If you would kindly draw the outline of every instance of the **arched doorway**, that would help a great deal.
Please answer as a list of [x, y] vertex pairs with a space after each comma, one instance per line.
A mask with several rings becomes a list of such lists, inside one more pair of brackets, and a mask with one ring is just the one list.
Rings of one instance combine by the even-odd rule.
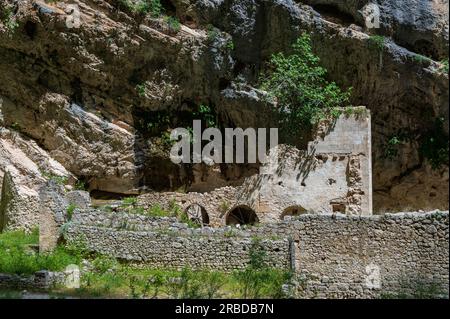
[[193, 204], [189, 206], [188, 206], [186, 210], [186, 213], [189, 219], [194, 222], [202, 226], [207, 225], [210, 223], [209, 216], [205, 208], [198, 204]]
[[299, 215], [307, 213], [307, 210], [301, 206], [297, 205], [293, 206], [291, 206], [285, 209], [281, 215], [280, 214], [280, 219], [283, 221], [286, 216], [299, 216]]
[[234, 208], [227, 214], [226, 219], [226, 225], [252, 225], [259, 222], [256, 212], [249, 207], [244, 205], [242, 205]]

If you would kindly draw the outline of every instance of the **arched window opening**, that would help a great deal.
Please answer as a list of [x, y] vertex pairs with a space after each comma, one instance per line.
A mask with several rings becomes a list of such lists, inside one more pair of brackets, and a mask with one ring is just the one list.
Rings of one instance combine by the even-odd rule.
[[189, 219], [197, 224], [202, 226], [209, 225], [210, 221], [209, 216], [205, 208], [198, 204], [192, 204], [186, 209], [186, 213]]
[[299, 216], [299, 215], [307, 213], [307, 210], [301, 206], [291, 206], [287, 208], [286, 208], [281, 215], [280, 218], [282, 221], [287, 216]]
[[259, 222], [256, 212], [247, 206], [238, 206], [233, 209], [227, 214], [226, 221], [226, 225], [252, 225]]

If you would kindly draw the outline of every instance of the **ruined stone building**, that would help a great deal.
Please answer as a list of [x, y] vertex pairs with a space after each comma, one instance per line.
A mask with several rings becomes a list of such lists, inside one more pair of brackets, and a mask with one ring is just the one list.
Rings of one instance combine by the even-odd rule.
[[242, 185], [224, 187], [203, 193], [152, 193], [140, 196], [138, 202], [148, 208], [156, 204], [166, 208], [174, 202], [187, 211], [192, 218], [201, 219], [203, 223], [216, 226], [238, 224], [252, 224], [258, 222], [264, 223], [282, 220], [287, 215], [297, 215], [305, 213], [342, 213], [352, 215], [372, 215], [371, 138], [370, 113], [364, 108], [358, 108], [350, 115], [342, 115], [332, 124], [316, 134], [316, 139], [308, 143], [308, 149], [304, 151], [285, 145], [280, 145], [270, 151], [269, 161], [261, 167], [259, 173], [244, 179]]
[[[448, 1], [343, 0], [161, 0], [166, 16], [143, 15], [112, 0], [45, 1], [41, 0], [0, 0], [0, 231], [40, 229], [40, 251], [52, 251], [63, 234], [68, 242], [84, 237], [89, 250], [157, 267], [181, 268], [185, 266], [230, 271], [247, 267], [253, 237], [260, 238], [274, 268], [289, 269], [299, 274], [298, 295], [309, 297], [377, 297], [396, 290], [404, 280], [411, 291], [413, 278], [440, 286], [448, 299], [448, 247], [449, 163], [447, 154], [449, 148]], [[205, 105], [220, 128], [274, 128], [273, 112], [278, 101], [269, 101], [260, 81], [269, 70], [267, 64], [276, 53], [291, 54], [292, 44], [305, 34], [310, 37], [311, 49], [326, 72], [326, 81], [344, 90], [352, 88], [349, 104], [365, 106], [345, 109], [339, 117], [322, 121], [301, 148], [281, 144], [269, 151], [267, 164], [179, 165], [169, 159], [170, 130], [190, 125]], [[380, 28], [367, 27], [367, 4], [377, 5], [380, 10]], [[150, 216], [149, 211], [157, 206], [165, 213], [180, 209], [180, 216]], [[366, 283], [368, 273], [377, 273], [379, 281]], [[303, 134], [300, 127], [293, 137]]]

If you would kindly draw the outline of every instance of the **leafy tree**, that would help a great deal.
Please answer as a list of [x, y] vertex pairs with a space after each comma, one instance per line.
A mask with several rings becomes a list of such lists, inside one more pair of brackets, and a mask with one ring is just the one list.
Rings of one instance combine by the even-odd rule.
[[326, 80], [327, 70], [321, 66], [319, 57], [313, 54], [310, 35], [304, 33], [293, 46], [293, 53], [287, 56], [282, 53], [274, 54], [270, 61], [271, 72], [267, 77], [262, 79], [262, 89], [268, 92], [269, 98], [277, 103], [277, 114], [281, 136], [285, 138], [288, 143], [294, 138], [299, 138], [295, 132], [310, 132], [314, 125], [327, 116], [334, 108], [348, 106], [351, 93], [351, 89], [343, 91], [333, 82]]

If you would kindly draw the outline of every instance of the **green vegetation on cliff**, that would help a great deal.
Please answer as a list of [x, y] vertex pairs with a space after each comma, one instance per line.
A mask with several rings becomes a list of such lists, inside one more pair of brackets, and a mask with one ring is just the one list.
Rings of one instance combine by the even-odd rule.
[[323, 119], [335, 108], [348, 106], [351, 93], [351, 89], [344, 91], [339, 88], [336, 83], [327, 80], [327, 70], [321, 66], [319, 57], [313, 53], [310, 36], [304, 33], [293, 46], [293, 53], [287, 56], [281, 52], [273, 55], [270, 62], [270, 70], [268, 75], [262, 79], [262, 89], [268, 92], [269, 96], [277, 103], [277, 112], [281, 133], [287, 136], [296, 136], [295, 132], [302, 131], [306, 132], [311, 130], [313, 126]]
[[125, 0], [119, 0], [119, 6], [123, 9], [128, 10], [132, 12], [142, 14], [146, 14], [151, 13], [154, 18], [158, 17], [162, 14], [163, 10], [162, 4], [161, 4], [160, 0], [141, 0], [137, 1]]

